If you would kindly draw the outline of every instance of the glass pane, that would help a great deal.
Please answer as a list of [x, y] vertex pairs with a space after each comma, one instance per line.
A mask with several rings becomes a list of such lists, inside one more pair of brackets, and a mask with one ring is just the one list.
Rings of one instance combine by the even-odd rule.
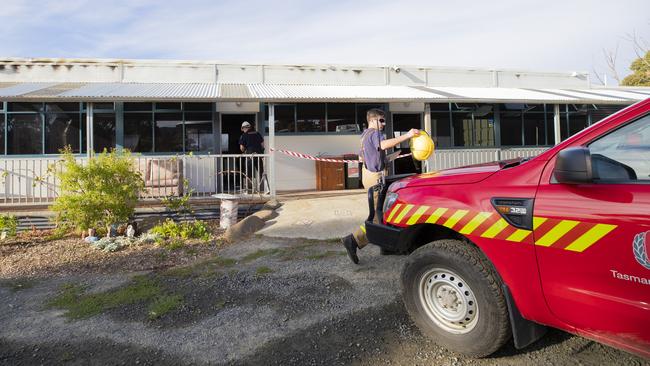
[[9, 154], [43, 154], [42, 137], [42, 119], [41, 114], [9, 114], [7, 129], [8, 131], [8, 147], [7, 149]]
[[156, 109], [161, 110], [159, 109], [170, 110], [181, 110], [181, 103], [179, 102], [156, 102]]
[[650, 181], [650, 115], [647, 115], [612, 132], [589, 145], [593, 169], [600, 179], [608, 179], [618, 181], [637, 180]]
[[179, 111], [178, 113], [155, 113], [155, 124], [156, 128], [155, 135], [156, 140], [155, 143], [155, 152], [183, 152], [183, 146], [182, 115]]
[[[93, 105], [93, 107], [95, 111], [100, 110], [114, 110], [114, 103], [110, 102], [103, 102], [97, 103], [96, 101]], [[82, 104], [84, 104], [83, 108], [86, 109], [85, 103]]]
[[501, 144], [504, 146], [522, 146], [522, 120], [521, 111], [506, 110], [502, 110], [500, 114], [501, 132]]
[[[4, 154], [5, 152], [4, 148], [5, 144], [4, 142], [5, 130], [5, 114], [0, 114], [0, 155]], [[0, 104], [2, 103], [1, 101]]]
[[212, 112], [185, 112], [185, 131], [186, 135], [185, 140], [185, 147], [186, 151], [195, 151], [214, 152], [214, 144], [212, 124]]
[[183, 109], [186, 111], [197, 111], [212, 112], [214, 109], [214, 104], [212, 103], [183, 103]]
[[[94, 120], [93, 132], [94, 150], [96, 152], [102, 152], [105, 148], [108, 152], [116, 146], [115, 117], [115, 113], [94, 113]], [[83, 118], [85, 123], [85, 113]]]
[[569, 136], [573, 135], [579, 132], [588, 126], [587, 111], [579, 111], [575, 112], [569, 112]]
[[359, 128], [355, 121], [355, 104], [351, 103], [329, 103], [327, 106], [327, 113], [328, 117], [327, 124], [327, 132], [336, 132], [338, 133], [345, 132], [359, 133]]
[[545, 133], [544, 114], [531, 111], [524, 113], [524, 145], [529, 146], [537, 146], [546, 145]]
[[67, 146], [71, 147], [73, 153], [80, 153], [80, 118], [79, 113], [48, 113], [46, 114], [45, 153], [48, 154], [57, 154]]
[[592, 124], [597, 122], [610, 115], [626, 107], [625, 105], [597, 105], [595, 110], [591, 111], [591, 120]]
[[474, 130], [474, 146], [488, 147], [495, 145], [494, 138], [494, 121], [492, 117], [483, 116], [485, 117], [475, 117], [473, 126]]
[[325, 103], [302, 103], [297, 105], [297, 132], [325, 132]]
[[55, 113], [62, 112], [78, 112], [80, 109], [80, 104], [77, 102], [71, 102], [67, 103], [47, 103], [45, 108], [46, 108], [45, 112], [51, 112]]
[[431, 113], [432, 125], [432, 139], [434, 140], [436, 147], [451, 147], [451, 137], [450, 118], [448, 112], [444, 112], [442, 113]]
[[436, 111], [445, 112], [449, 111], [449, 103], [431, 103], [430, 106], [430, 110], [432, 111]]
[[43, 103], [17, 103], [12, 102], [8, 103], [8, 111], [13, 112], [41, 112], [43, 107]]
[[127, 111], [151, 111], [152, 109], [152, 103], [145, 103], [140, 102], [136, 103], [124, 103], [124, 110]]
[[453, 113], [453, 124], [454, 142], [454, 146], [471, 146], [471, 132], [470, 128], [471, 124], [471, 116], [466, 113]]
[[[275, 105], [275, 133], [291, 132], [295, 132], [295, 105]], [[267, 106], [267, 116], [269, 115]]]
[[152, 117], [151, 113], [124, 113], [124, 147], [134, 152], [152, 152], [153, 146], [153, 139], [152, 135], [153, 131]]

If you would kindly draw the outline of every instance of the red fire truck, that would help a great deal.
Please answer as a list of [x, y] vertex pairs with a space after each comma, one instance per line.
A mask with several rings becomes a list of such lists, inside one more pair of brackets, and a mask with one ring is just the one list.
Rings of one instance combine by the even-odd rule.
[[409, 253], [402, 272], [404, 303], [411, 317], [423, 332], [445, 347], [477, 358], [493, 353], [513, 336], [516, 348], [522, 348], [542, 337], [548, 326], [557, 328], [648, 357], [650, 353], [650, 98], [598, 122], [534, 158], [503, 161], [451, 169], [406, 177], [391, 177], [380, 189], [377, 202], [369, 195], [371, 213], [366, 222], [367, 235], [371, 243], [379, 245], [384, 252]]

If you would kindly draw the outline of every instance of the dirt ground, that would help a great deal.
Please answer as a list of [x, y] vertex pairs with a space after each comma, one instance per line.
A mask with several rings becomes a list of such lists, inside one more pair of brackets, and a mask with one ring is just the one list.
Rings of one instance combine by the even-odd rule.
[[[210, 254], [194, 260], [192, 265], [133, 272], [122, 271], [106, 272], [99, 266], [83, 271], [30, 278], [14, 273], [10, 277], [4, 271], [0, 283], [0, 364], [15, 365], [50, 364], [98, 364], [185, 365], [218, 364], [239, 365], [518, 365], [650, 365], [648, 361], [618, 350], [553, 329], [542, 340], [523, 350], [516, 350], [511, 343], [487, 359], [470, 359], [450, 352], [436, 345], [422, 335], [409, 319], [400, 298], [399, 272], [404, 256], [380, 256], [378, 248], [371, 246], [360, 253], [362, 263], [358, 266], [352, 265], [337, 242], [255, 237], [245, 242], [222, 248], [212, 248]], [[162, 316], [151, 318], [151, 302], [148, 298], [112, 306], [90, 316], [73, 317], [71, 308], [51, 306], [52, 301], [71, 288], [83, 289], [86, 298], [111, 300], [109, 295], [133, 283], [134, 278], [144, 278], [176, 301]]]

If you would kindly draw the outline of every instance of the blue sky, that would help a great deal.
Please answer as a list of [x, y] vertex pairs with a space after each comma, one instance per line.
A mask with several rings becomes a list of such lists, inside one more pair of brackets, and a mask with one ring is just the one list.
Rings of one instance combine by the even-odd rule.
[[176, 1], [130, 0], [102, 1], [82, 0], [34, 1], [2, 0], [0, 7], [0, 57], [36, 57], [160, 59], [192, 59], [243, 62], [369, 64], [384, 65], [403, 64], [557, 71], [606, 71], [602, 49], [618, 50], [618, 70], [621, 75], [627, 74], [627, 67], [635, 56], [632, 45], [625, 37], [634, 32], [650, 45], [650, 0], [619, 0], [614, 2], [578, 0], [516, 1], [437, 1], [282, 1], [214, 1], [192, 0]]

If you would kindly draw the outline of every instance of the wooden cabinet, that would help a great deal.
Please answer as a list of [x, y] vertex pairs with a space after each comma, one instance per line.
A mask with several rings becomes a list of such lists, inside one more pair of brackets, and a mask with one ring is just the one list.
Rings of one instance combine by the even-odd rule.
[[[316, 161], [316, 182], [317, 190], [341, 190], [345, 189], [345, 163], [334, 163], [330, 162]], [[328, 157], [330, 158], [341, 159], [341, 157]]]

